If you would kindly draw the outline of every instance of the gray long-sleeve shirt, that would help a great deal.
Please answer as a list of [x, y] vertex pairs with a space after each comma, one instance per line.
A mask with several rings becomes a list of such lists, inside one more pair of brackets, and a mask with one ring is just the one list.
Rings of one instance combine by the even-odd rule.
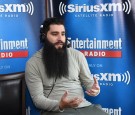
[[53, 85], [55, 80], [53, 78], [49, 79], [45, 71], [45, 67], [43, 63], [42, 53], [43, 49], [41, 49], [32, 57], [30, 59], [27, 63], [26, 65], [25, 76], [26, 83], [30, 92], [32, 99], [34, 103], [38, 108], [49, 111], [58, 111], [59, 109], [59, 104], [60, 100], [66, 90], [67, 91], [69, 92], [68, 98], [80, 97], [83, 98], [83, 102], [77, 107], [84, 107], [90, 105], [91, 103], [87, 101], [84, 97], [84, 92], [82, 88], [82, 84], [86, 89], [90, 89], [94, 82], [90, 72], [89, 69], [86, 59], [82, 53], [72, 48], [68, 48], [67, 50], [69, 62], [69, 76], [66, 78], [62, 77], [61, 79], [59, 78], [58, 78], [52, 91], [48, 98], [47, 97], [52, 88]]

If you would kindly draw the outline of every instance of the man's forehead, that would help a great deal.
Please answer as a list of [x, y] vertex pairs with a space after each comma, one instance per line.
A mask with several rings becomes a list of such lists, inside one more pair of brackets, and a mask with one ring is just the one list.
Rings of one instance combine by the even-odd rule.
[[52, 24], [51, 26], [50, 24], [50, 29], [48, 30], [55, 31], [65, 31], [65, 29], [64, 25], [58, 24], [60, 25], [56, 24]]

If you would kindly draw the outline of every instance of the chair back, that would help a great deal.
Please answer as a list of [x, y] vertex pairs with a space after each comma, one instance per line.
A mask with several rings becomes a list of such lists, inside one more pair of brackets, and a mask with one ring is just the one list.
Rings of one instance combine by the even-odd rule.
[[0, 115], [25, 115], [25, 87], [24, 76], [24, 72], [19, 72], [21, 73], [9, 74], [0, 74]]

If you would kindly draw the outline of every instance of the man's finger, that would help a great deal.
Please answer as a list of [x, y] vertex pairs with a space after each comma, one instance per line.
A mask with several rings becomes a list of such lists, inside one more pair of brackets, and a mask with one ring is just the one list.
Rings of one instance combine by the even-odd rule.
[[98, 80], [94, 77], [93, 76], [94, 82], [94, 84], [98, 84]]
[[72, 107], [76, 107], [84, 100], [81, 98], [77, 98], [79, 97], [72, 99], [72, 101], [70, 101], [71, 108]]
[[92, 92], [90, 91], [85, 91], [86, 94], [92, 96]]
[[88, 92], [95, 93], [99, 92], [99, 90], [93, 89], [92, 89]]
[[72, 103], [77, 100], [78, 100], [78, 97], [76, 97], [72, 99], [68, 102]]
[[90, 96], [96, 96], [98, 92], [86, 91], [85, 92], [86, 94]]

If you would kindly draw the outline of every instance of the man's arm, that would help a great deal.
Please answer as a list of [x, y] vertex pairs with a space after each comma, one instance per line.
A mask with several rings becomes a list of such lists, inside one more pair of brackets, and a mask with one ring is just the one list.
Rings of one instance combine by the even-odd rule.
[[41, 80], [39, 71], [37, 69], [36, 65], [34, 65], [34, 61], [31, 65], [31, 63], [27, 63], [25, 74], [26, 78], [25, 76], [26, 83], [30, 92], [32, 99], [36, 107], [43, 110], [52, 111], [59, 111], [63, 110], [62, 111], [66, 108], [69, 108], [76, 107], [82, 102], [82, 98], [76, 97], [75, 97], [71, 99], [68, 98], [68, 93], [66, 90], [65, 92], [61, 98], [61, 100], [60, 101], [56, 100], [52, 100], [45, 97], [43, 91], [43, 85], [42, 80]]
[[33, 101], [36, 107], [40, 109], [51, 111], [58, 111], [59, 109], [59, 101], [57, 100], [51, 100], [45, 97], [43, 91], [44, 93], [43, 88], [43, 84], [41, 79], [40, 74], [36, 66], [36, 63], [34, 66], [34, 62], [32, 63], [27, 63], [25, 73], [25, 78], [27, 86], [31, 95]]
[[92, 96], [97, 96], [100, 92], [100, 87], [96, 78], [94, 76], [94, 83], [91, 89], [89, 89], [85, 91], [87, 94], [87, 95]]
[[86, 93], [91, 96], [95, 96], [99, 94], [100, 90], [100, 87], [97, 80], [96, 79], [95, 77], [93, 80], [93, 76], [92, 78], [88, 65], [87, 61], [85, 57], [82, 53], [80, 53], [80, 58], [79, 59], [80, 65], [79, 63], [80, 67], [80, 76], [79, 74], [80, 78], [80, 79], [82, 83], [86, 89]]

